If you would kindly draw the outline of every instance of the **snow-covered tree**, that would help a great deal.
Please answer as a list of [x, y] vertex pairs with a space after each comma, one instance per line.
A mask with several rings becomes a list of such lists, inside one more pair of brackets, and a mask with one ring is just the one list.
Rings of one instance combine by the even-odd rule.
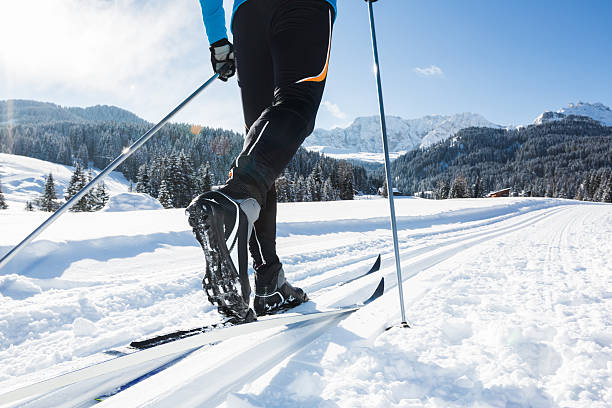
[[210, 191], [212, 187], [212, 183], [213, 175], [211, 171], [210, 163], [207, 161], [204, 165], [200, 166], [198, 173], [198, 178], [197, 187], [199, 193], [204, 193]]
[[340, 161], [338, 164], [338, 176], [339, 198], [342, 200], [353, 200], [354, 196], [353, 181], [353, 165], [346, 161]]
[[180, 208], [187, 207], [195, 194], [195, 182], [193, 176], [194, 171], [193, 168], [193, 164], [190, 158], [185, 155], [184, 151], [181, 151], [177, 159], [178, 172], [176, 176], [177, 187], [175, 190], [177, 206]]
[[449, 195], [450, 189], [450, 184], [448, 179], [438, 180], [436, 187], [436, 199], [447, 199]]
[[325, 201], [334, 201], [338, 199], [338, 196], [336, 191], [333, 187], [330, 178], [327, 178], [323, 184], [322, 195], [322, 200]]
[[288, 202], [289, 200], [289, 196], [288, 192], [289, 186], [289, 182], [286, 177], [282, 176], [275, 181], [275, 187], [277, 195], [277, 201], [280, 202]]
[[82, 166], [87, 167], [89, 162], [89, 156], [88, 149], [86, 144], [81, 144], [77, 153], [77, 155], [76, 159]]
[[7, 209], [8, 207], [8, 205], [6, 203], [5, 198], [2, 191], [2, 186], [0, 182], [0, 209]]
[[168, 184], [166, 180], [162, 180], [159, 191], [159, 195], [158, 200], [162, 205], [165, 208], [173, 208], [173, 198], [169, 191]]
[[321, 201], [321, 193], [323, 181], [322, 174], [322, 170], [319, 162], [314, 168], [311, 173], [307, 179], [309, 186], [310, 194], [312, 197], [312, 201]]
[[52, 173], [50, 173], [46, 178], [42, 195], [38, 201], [39, 206], [42, 211], [53, 212], [59, 207], [59, 203], [57, 201], [57, 195], [54, 184]]
[[106, 188], [104, 182], [100, 182], [93, 190], [93, 199], [91, 205], [91, 211], [97, 211], [101, 209], [105, 206], [109, 199], [109, 195], [106, 191]]
[[151, 189], [149, 181], [149, 169], [146, 163], [139, 167], [137, 178], [136, 189], [137, 192], [142, 193], [151, 194]]
[[474, 184], [472, 188], [472, 197], [475, 198], [479, 198], [482, 193], [481, 188], [481, 183], [480, 176], [477, 176]]
[[[79, 192], [87, 183], [86, 177], [80, 164], [81, 163], [76, 162], [75, 169], [69, 182], [65, 197], [67, 201]], [[75, 204], [71, 207], [70, 211], [78, 212], [82, 212], [89, 211], [90, 206], [89, 205], [90, 198], [88, 194], [82, 198]]]
[[467, 182], [466, 181], [461, 174], [458, 174], [453, 181], [451, 185], [449, 193], [448, 198], [464, 198], [469, 197], [468, 190]]
[[320, 194], [317, 187], [316, 182], [312, 176], [312, 174], [305, 179], [306, 185], [305, 192], [304, 201], [320, 201]]

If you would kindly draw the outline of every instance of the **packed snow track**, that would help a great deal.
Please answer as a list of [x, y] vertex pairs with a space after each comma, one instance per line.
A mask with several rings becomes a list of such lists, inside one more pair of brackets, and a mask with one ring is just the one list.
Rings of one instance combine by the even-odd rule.
[[[328, 319], [309, 325], [272, 329], [203, 347], [98, 403], [100, 407], [370, 407], [465, 406], [604, 407], [612, 405], [612, 306], [610, 254], [612, 250], [612, 206], [566, 200], [513, 198], [433, 201], [409, 198], [396, 199], [406, 312], [412, 329], [390, 328], [400, 322], [393, 250], [385, 200], [374, 198], [348, 202], [279, 204], [278, 247], [288, 280], [308, 291], [312, 301], [295, 309], [299, 313], [355, 303], [366, 299], [383, 276], [387, 291], [381, 298], [345, 318]], [[142, 337], [214, 323], [220, 318], [201, 290], [203, 254], [188, 227], [182, 209], [66, 215], [0, 272], [0, 393], [110, 358], [103, 352]], [[40, 407], [85, 407], [97, 404], [95, 399], [168, 362], [167, 358], [133, 370], [97, 378], [9, 406]], [[0, 216], [4, 232], [0, 238], [0, 254], [5, 253], [45, 217], [42, 213], [14, 212]], [[381, 271], [345, 285], [340, 284], [367, 271], [379, 252], [382, 256]]]

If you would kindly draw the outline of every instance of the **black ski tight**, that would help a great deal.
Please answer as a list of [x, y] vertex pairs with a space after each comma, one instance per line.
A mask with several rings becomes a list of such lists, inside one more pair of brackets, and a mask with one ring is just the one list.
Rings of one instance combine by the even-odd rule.
[[234, 163], [229, 181], [222, 190], [237, 198], [255, 197], [262, 207], [250, 244], [250, 249], [256, 265], [279, 263], [275, 248], [276, 230], [276, 195], [274, 182], [292, 158], [306, 137], [312, 132], [324, 88], [329, 58], [333, 18], [333, 10], [325, 0], [251, 0], [241, 5], [236, 12], [233, 22], [234, 43], [238, 77], [247, 132], [243, 150]]

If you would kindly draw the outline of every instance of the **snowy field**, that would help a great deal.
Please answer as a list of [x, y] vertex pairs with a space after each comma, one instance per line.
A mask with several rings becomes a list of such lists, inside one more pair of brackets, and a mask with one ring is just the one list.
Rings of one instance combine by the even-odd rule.
[[[0, 181], [10, 212], [22, 211], [27, 201], [32, 201], [39, 196], [43, 189], [45, 177], [52, 173], [57, 193], [58, 199], [63, 199], [66, 188], [74, 171], [74, 167], [49, 162], [23, 156], [0, 153]], [[121, 173], [112, 172], [104, 181], [108, 193], [112, 194], [128, 191], [129, 183]], [[93, 177], [99, 173], [99, 169], [92, 169]]]
[[[240, 337], [200, 349], [170, 367], [101, 402], [98, 407], [558, 407], [608, 407], [612, 405], [612, 266], [612, 205], [550, 199], [470, 199], [434, 201], [410, 198], [396, 199], [406, 312], [411, 329], [387, 328], [401, 322], [386, 200], [375, 198], [348, 202], [279, 204], [278, 247], [289, 281], [306, 289], [312, 300], [294, 311], [309, 311], [353, 303], [365, 299], [383, 275], [387, 283], [384, 296], [343, 320], [330, 320], [292, 329], [273, 329], [245, 338]], [[109, 358], [102, 352], [143, 336], [215, 322], [220, 318], [201, 290], [203, 254], [189, 229], [182, 209], [66, 214], [0, 272], [0, 393]], [[36, 407], [86, 407], [96, 404], [95, 398], [122, 384], [130, 373], [122, 373], [66, 388], [13, 406]], [[41, 212], [0, 211], [0, 255], [6, 252], [47, 216]], [[381, 271], [342, 287], [337, 284], [366, 271], [379, 253], [383, 254]]]

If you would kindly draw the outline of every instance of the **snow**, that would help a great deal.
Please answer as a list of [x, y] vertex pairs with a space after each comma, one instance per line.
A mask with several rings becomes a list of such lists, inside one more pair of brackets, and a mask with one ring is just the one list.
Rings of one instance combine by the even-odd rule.
[[120, 193], [110, 197], [109, 201], [101, 211], [108, 212], [134, 211], [145, 210], [156, 210], [163, 209], [163, 207], [158, 200], [145, 193], [131, 193], [128, 192], [124, 193]]
[[[401, 328], [393, 250], [386, 199], [373, 198], [325, 203], [281, 203], [278, 212], [278, 248], [288, 279], [308, 292], [312, 300], [294, 310], [302, 313], [365, 300], [382, 276], [387, 288], [384, 296], [349, 316], [286, 329], [273, 329], [207, 346], [100, 403], [100, 407], [376, 407], [609, 407], [612, 403], [611, 265], [612, 205], [556, 199], [520, 198], [465, 199], [435, 201], [408, 197], [395, 198], [406, 311], [410, 329]], [[204, 255], [192, 235], [182, 209], [137, 209], [115, 212], [67, 213], [0, 272], [0, 393], [110, 358], [103, 351], [124, 345], [137, 338], [217, 322], [219, 317], [201, 289]], [[79, 384], [8, 406], [47, 407], [94, 406], [94, 399], [164, 363], [167, 359]], [[46, 213], [3, 210], [0, 214], [0, 255], [7, 251], [44, 219]], [[379, 253], [383, 254], [381, 271], [346, 285], [337, 284], [367, 271]]]
[[[424, 148], [446, 139], [462, 129], [474, 126], [499, 128], [500, 126], [489, 121], [479, 114], [466, 112], [452, 115], [430, 115], [420, 118], [407, 120], [396, 116], [386, 116], [387, 135], [391, 160], [409, 151], [419, 148]], [[346, 128], [335, 128], [330, 130], [316, 129], [305, 141], [303, 146], [309, 150], [320, 152], [338, 159], [353, 159], [380, 163], [384, 162], [379, 116], [357, 117], [353, 123]]]
[[[74, 171], [74, 167], [58, 164], [23, 156], [0, 153], [0, 181], [2, 185], [2, 191], [9, 206], [8, 212], [19, 212], [24, 211], [25, 203], [39, 197], [43, 191], [46, 176], [52, 172], [58, 199], [63, 199], [66, 188]], [[104, 181], [108, 195], [113, 195], [120, 192], [126, 192], [130, 184], [120, 172], [112, 172]], [[93, 168], [91, 173], [95, 176], [101, 171]]]
[[573, 103], [568, 104], [567, 108], [562, 108], [555, 112], [547, 111], [542, 114], [535, 119], [534, 124], [539, 124], [550, 121], [560, 120], [569, 115], [584, 116], [590, 117], [605, 126], [612, 126], [612, 110], [601, 103], [592, 103], [579, 102], [575, 104]]

